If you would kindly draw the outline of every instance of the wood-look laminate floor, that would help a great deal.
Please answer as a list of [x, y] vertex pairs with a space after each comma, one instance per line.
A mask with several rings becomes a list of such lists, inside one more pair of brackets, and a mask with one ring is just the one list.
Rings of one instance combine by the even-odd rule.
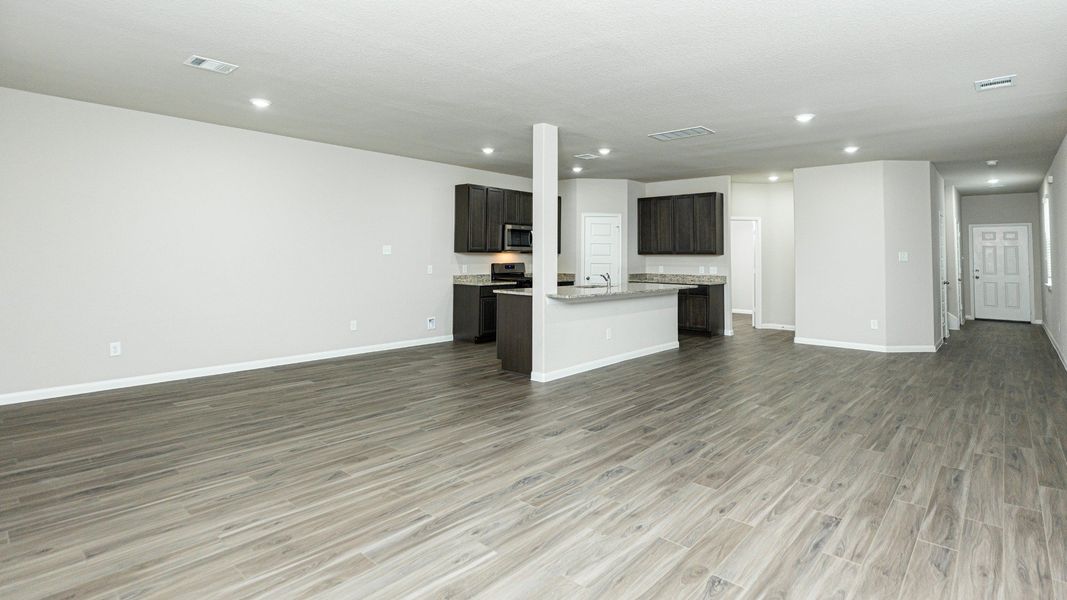
[[1067, 590], [1067, 381], [1039, 327], [985, 322], [971, 323], [938, 354], [892, 355], [792, 345], [789, 333], [752, 330], [738, 321], [736, 338], [682, 338], [682, 348], [542, 386], [497, 370], [493, 345], [447, 344], [0, 408], [0, 598], [539, 598], [890, 598], [1063, 598]]

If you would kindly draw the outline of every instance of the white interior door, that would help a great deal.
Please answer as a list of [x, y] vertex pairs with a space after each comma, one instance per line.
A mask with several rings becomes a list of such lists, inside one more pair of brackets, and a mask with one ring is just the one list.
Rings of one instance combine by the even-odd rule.
[[1031, 317], [1031, 301], [1030, 244], [1028, 227], [1016, 225], [997, 225], [993, 226], [972, 226], [971, 233], [973, 251], [972, 266], [972, 298], [975, 318], [1020, 321], [1029, 322]]
[[621, 227], [621, 214], [583, 214], [582, 271], [581, 277], [584, 284], [600, 284], [604, 281], [596, 275], [609, 273], [613, 284], [623, 282], [622, 266]]
[[752, 315], [755, 308], [755, 235], [756, 221], [744, 219], [731, 219], [730, 225], [731, 229], [730, 236], [731, 290], [732, 312]]

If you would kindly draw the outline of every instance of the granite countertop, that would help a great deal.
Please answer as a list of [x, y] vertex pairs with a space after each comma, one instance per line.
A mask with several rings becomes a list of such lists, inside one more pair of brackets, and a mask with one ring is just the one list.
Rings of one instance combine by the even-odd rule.
[[[462, 275], [453, 275], [453, 283], [457, 285], [486, 286], [512, 286], [516, 283], [505, 281], [491, 281], [491, 274], [466, 274]], [[572, 273], [558, 273], [557, 281], [562, 282], [571, 282], [575, 281], [575, 275]]]
[[[642, 296], [651, 296], [676, 294], [680, 289], [693, 289], [695, 285], [679, 285], [648, 283], [625, 283], [609, 287], [605, 286], [572, 286], [559, 288], [556, 293], [547, 295], [546, 297], [566, 302], [583, 302], [621, 299]], [[494, 290], [496, 294], [532, 296], [532, 289], [508, 289]]]
[[727, 277], [723, 275], [707, 275], [638, 273], [639, 274], [629, 274], [628, 278], [631, 283], [655, 283], [672, 284], [695, 285], [721, 285], [727, 283]]

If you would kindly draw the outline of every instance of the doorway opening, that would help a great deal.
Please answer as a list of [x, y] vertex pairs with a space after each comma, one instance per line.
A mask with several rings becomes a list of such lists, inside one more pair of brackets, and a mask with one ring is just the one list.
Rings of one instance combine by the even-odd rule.
[[761, 219], [757, 217], [730, 217], [730, 248], [731, 282], [730, 291], [733, 314], [750, 314], [752, 326], [757, 328], [762, 325], [762, 277], [761, 244]]

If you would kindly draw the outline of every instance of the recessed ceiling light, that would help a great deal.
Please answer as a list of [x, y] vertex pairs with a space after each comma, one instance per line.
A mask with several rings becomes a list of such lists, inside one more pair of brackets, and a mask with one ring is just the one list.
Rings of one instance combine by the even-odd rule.
[[997, 166], [999, 161], [997, 160], [987, 160], [986, 162], [987, 166], [992, 167], [993, 167]]
[[582, 167], [578, 166], [575, 166], [571, 168], [574, 173], [580, 173], [583, 169]]
[[262, 109], [269, 107], [271, 105], [271, 101], [267, 99], [261, 98], [251, 98], [250, 100], [251, 104], [257, 108]]
[[487, 155], [490, 155], [494, 153], [494, 148], [490, 147], [482, 147], [482, 152]]
[[1001, 181], [997, 178], [992, 178], [988, 180], [987, 183], [991, 185], [994, 185], [1000, 182]]
[[847, 146], [843, 148], [844, 153], [852, 154], [856, 153], [859, 149], [859, 147], [858, 146], [850, 145], [852, 146]]
[[611, 153], [611, 149], [609, 148], [600, 148], [598, 151], [600, 155], [605, 156]]
[[768, 177], [768, 180], [771, 182], [776, 182], [779, 180], [779, 176], [775, 175], [772, 175]]
[[811, 113], [803, 113], [795, 115], [795, 120], [801, 123], [808, 123], [814, 119], [815, 115]]

